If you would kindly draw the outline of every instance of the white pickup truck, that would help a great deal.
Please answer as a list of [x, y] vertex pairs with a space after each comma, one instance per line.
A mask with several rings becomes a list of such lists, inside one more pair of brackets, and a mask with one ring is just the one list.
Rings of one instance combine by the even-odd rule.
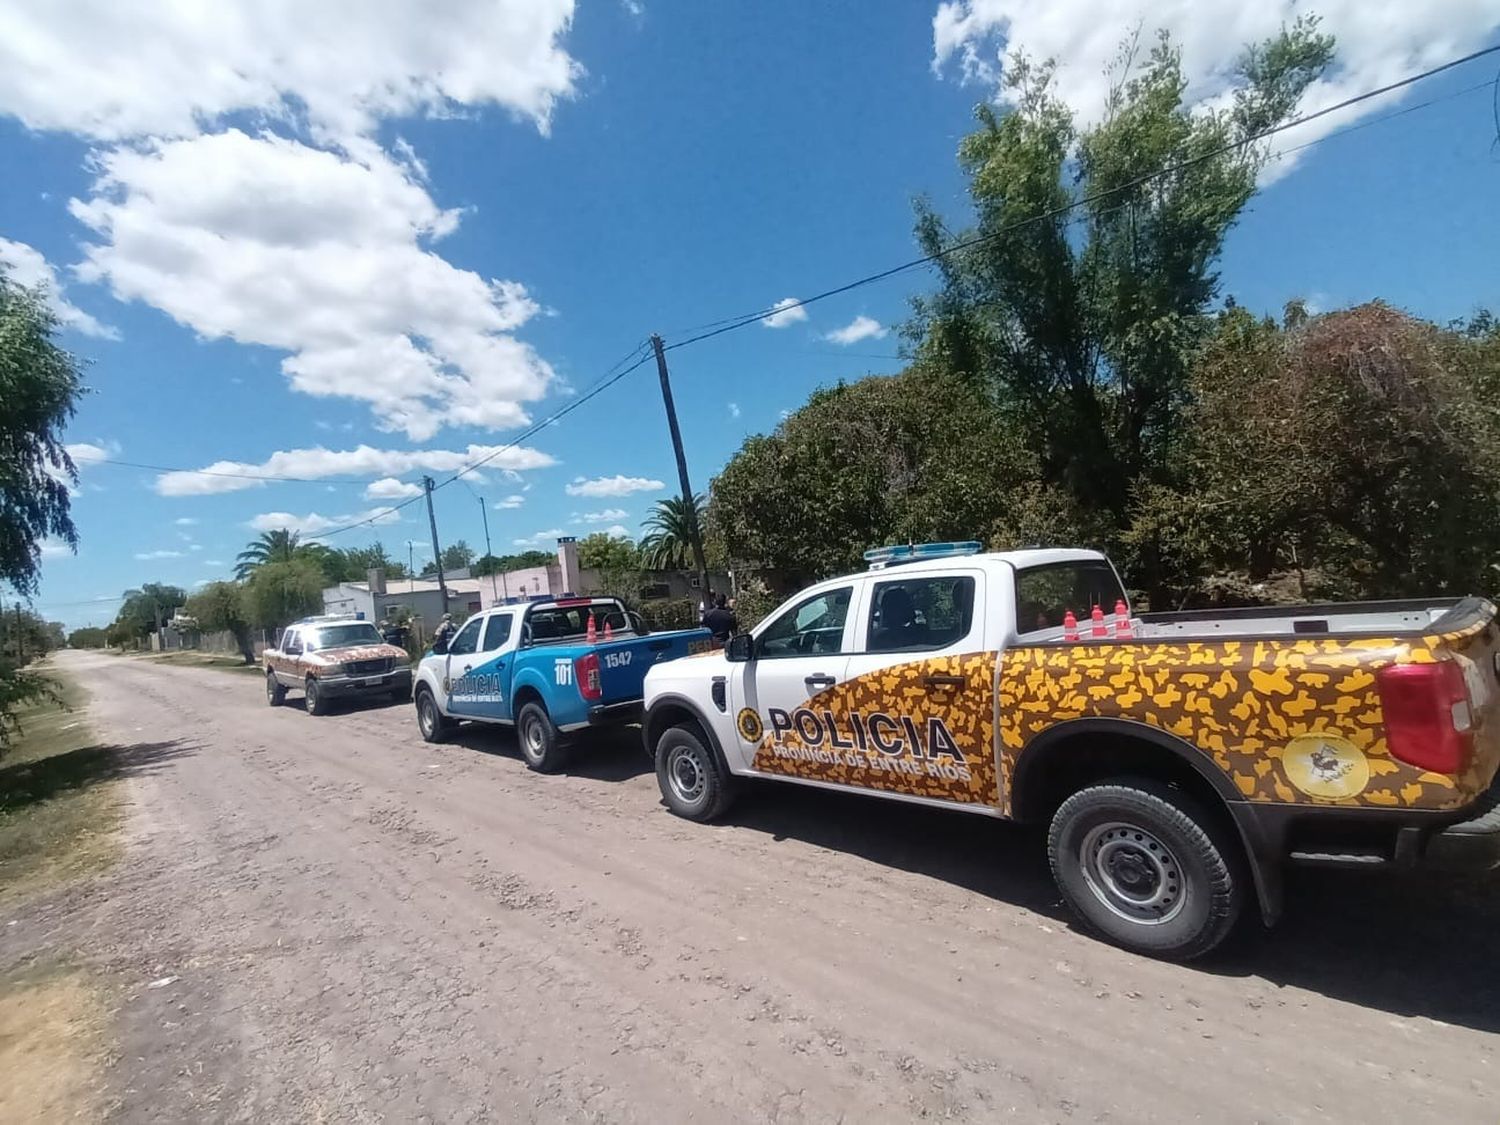
[[725, 812], [738, 778], [766, 778], [1050, 825], [1048, 854], [1065, 901], [1096, 931], [1127, 948], [1180, 959], [1205, 953], [1225, 937], [1253, 894], [1268, 924], [1279, 914], [1284, 865], [1488, 870], [1500, 865], [1500, 641], [1492, 603], [1476, 598], [1133, 615], [1115, 568], [1097, 551], [1059, 549], [982, 554], [978, 544], [937, 544], [870, 552], [871, 570], [819, 583], [795, 596], [721, 654], [657, 665], [646, 675], [644, 736], [666, 805], [679, 816], [706, 821]]

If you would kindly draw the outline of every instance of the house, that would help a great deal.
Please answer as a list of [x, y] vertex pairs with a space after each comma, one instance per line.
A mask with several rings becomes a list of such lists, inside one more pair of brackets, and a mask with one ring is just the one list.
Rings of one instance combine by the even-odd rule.
[[486, 580], [469, 578], [446, 579], [448, 601], [445, 607], [439, 585], [435, 579], [404, 579], [387, 582], [383, 569], [371, 569], [365, 582], [345, 582], [323, 590], [324, 613], [350, 615], [379, 624], [408, 610], [412, 619], [420, 624], [421, 631], [428, 636], [435, 629], [444, 612], [450, 612], [460, 618], [483, 608], [480, 591]]

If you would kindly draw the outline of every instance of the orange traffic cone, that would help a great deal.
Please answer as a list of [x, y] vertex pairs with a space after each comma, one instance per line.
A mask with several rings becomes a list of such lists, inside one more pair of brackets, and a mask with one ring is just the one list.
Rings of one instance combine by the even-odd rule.
[[1072, 610], [1068, 608], [1065, 612], [1063, 624], [1063, 636], [1065, 641], [1075, 641], [1079, 640], [1079, 635], [1077, 621], [1076, 617]]
[[1091, 616], [1091, 635], [1096, 638], [1106, 637], [1108, 633], [1102, 609], [1099, 605], [1095, 604], [1092, 609]]
[[1127, 606], [1123, 599], [1119, 599], [1116, 604], [1114, 612], [1115, 616], [1115, 633], [1118, 638], [1132, 638], [1132, 625]]
[[597, 643], [597, 630], [595, 616], [591, 610], [587, 621], [586, 638], [586, 642], [591, 645]]
[[604, 627], [604, 639], [607, 643], [613, 640], [613, 633], [611, 625], [608, 619], [606, 619]]

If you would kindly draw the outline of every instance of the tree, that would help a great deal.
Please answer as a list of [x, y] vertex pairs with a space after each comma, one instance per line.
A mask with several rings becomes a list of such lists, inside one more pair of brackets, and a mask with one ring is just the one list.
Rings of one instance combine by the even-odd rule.
[[529, 550], [517, 554], [500, 556], [486, 555], [477, 560], [471, 568], [471, 574], [477, 578], [522, 569], [529, 569], [548, 565], [557, 559], [554, 553], [541, 550]]
[[364, 581], [370, 569], [382, 569], [385, 573], [387, 580], [398, 580], [407, 578], [407, 568], [405, 564], [391, 558], [381, 542], [377, 541], [368, 546], [329, 551], [336, 575], [329, 583]]
[[262, 563], [254, 569], [244, 586], [245, 607], [251, 624], [266, 628], [280, 628], [299, 618], [321, 612], [323, 607], [322, 595], [324, 576], [321, 569], [315, 561], [305, 556]]
[[126, 590], [115, 621], [132, 641], [138, 643], [172, 618], [175, 610], [187, 602], [186, 592], [180, 587], [158, 583], [147, 583], [138, 589]]
[[669, 497], [656, 503], [651, 513], [641, 526], [647, 531], [641, 541], [640, 548], [643, 564], [648, 569], [665, 570], [686, 568], [691, 565], [694, 531], [706, 526], [706, 503], [702, 494], [694, 494], [691, 507], [682, 496]]
[[1188, 106], [1179, 52], [1163, 34], [1139, 67], [1134, 42], [1122, 49], [1102, 122], [1082, 130], [1053, 90], [1053, 65], [1012, 57], [1004, 77], [1015, 108], [1002, 114], [987, 104], [978, 108], [979, 129], [962, 140], [960, 157], [977, 217], [974, 229], [954, 235], [928, 205], [919, 206], [917, 233], [923, 249], [934, 254], [961, 238], [982, 239], [967, 250], [942, 257], [943, 290], [915, 303], [916, 316], [906, 330], [920, 362], [981, 385], [1019, 432], [1044, 485], [1062, 489], [1079, 508], [1122, 524], [1135, 489], [1169, 480], [1194, 354], [1212, 330], [1211, 307], [1220, 290], [1216, 266], [1226, 234], [1253, 193], [1268, 151], [1248, 138], [1292, 116], [1304, 90], [1330, 65], [1334, 43], [1306, 16], [1274, 38], [1245, 51], [1229, 105], [1213, 111]]
[[606, 570], [640, 569], [640, 555], [635, 545], [628, 537], [611, 535], [604, 532], [596, 532], [578, 541], [578, 552], [579, 566], [585, 569]]
[[862, 566], [861, 551], [891, 542], [967, 539], [989, 527], [1008, 512], [1013, 492], [1024, 488], [1035, 475], [1005, 418], [982, 389], [965, 378], [920, 365], [900, 375], [872, 377], [815, 391], [808, 403], [784, 420], [773, 434], [750, 437], [713, 481], [707, 520], [737, 568], [772, 570], [783, 587]]
[[74, 649], [97, 649], [107, 647], [107, 629], [89, 626], [73, 630], [67, 637], [67, 646]]
[[469, 547], [465, 541], [460, 539], [442, 550], [442, 564], [445, 572], [461, 569], [469, 566], [475, 559], [475, 552]]
[[195, 619], [200, 629], [205, 632], [227, 631], [231, 633], [246, 665], [255, 664], [251, 621], [247, 606], [246, 588], [239, 583], [220, 581], [210, 583], [193, 594], [186, 603], [186, 613]]
[[235, 577], [243, 581], [259, 566], [273, 562], [287, 562], [296, 557], [300, 541], [300, 533], [282, 528], [263, 532], [256, 540], [251, 541], [236, 558]]

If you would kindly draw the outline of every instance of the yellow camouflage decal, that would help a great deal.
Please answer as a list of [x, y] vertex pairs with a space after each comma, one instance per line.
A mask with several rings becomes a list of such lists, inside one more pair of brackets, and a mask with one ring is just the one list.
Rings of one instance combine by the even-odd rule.
[[[1242, 795], [1251, 801], [1438, 809], [1455, 808], [1471, 802], [1493, 778], [1500, 753], [1495, 719], [1476, 713], [1475, 751], [1464, 775], [1432, 774], [1397, 760], [1388, 754], [1374, 668], [1390, 661], [1428, 662], [1466, 649], [1490, 632], [1482, 625], [1456, 634], [1401, 640], [1394, 638], [1312, 638], [1173, 643], [1156, 641], [1035, 646], [1005, 652], [999, 678], [1001, 774], [1007, 785], [1022, 751], [1032, 738], [1060, 722], [1087, 717], [1118, 717], [1142, 722], [1172, 733], [1201, 750], [1230, 777]], [[1483, 647], [1484, 675], [1489, 675], [1487, 645]]]
[[771, 710], [754, 757], [754, 768], [762, 772], [970, 804], [998, 805], [994, 745], [993, 687], [997, 657], [991, 652], [924, 658], [859, 675], [816, 695], [789, 713]]

